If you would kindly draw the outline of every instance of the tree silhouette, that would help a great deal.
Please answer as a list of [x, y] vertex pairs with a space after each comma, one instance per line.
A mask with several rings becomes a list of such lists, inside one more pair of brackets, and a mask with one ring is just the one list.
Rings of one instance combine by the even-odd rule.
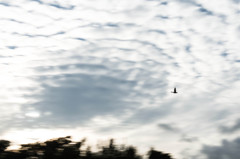
[[162, 151], [157, 151], [153, 149], [151, 149], [148, 154], [149, 155], [149, 159], [171, 159], [173, 158], [169, 155], [171, 154], [160, 152]]
[[5, 150], [9, 145], [10, 147], [10, 141], [6, 140], [0, 140], [0, 153], [5, 151]]
[[[45, 141], [46, 142], [41, 142], [26, 144], [21, 145], [20, 149], [16, 150], [7, 150], [7, 147], [10, 145], [10, 141], [4, 140], [0, 140], [0, 159], [140, 159], [143, 157], [139, 155], [138, 156], [136, 147], [130, 146], [124, 146], [126, 145], [119, 146], [115, 144], [114, 139], [110, 139], [109, 144], [104, 146], [100, 147], [98, 152], [92, 152], [89, 146], [84, 150], [82, 149], [82, 145], [85, 144], [86, 139], [76, 142], [71, 141], [71, 136], [65, 136], [67, 137], [62, 137]], [[148, 154], [148, 159], [173, 159], [169, 154], [165, 153], [151, 149]]]

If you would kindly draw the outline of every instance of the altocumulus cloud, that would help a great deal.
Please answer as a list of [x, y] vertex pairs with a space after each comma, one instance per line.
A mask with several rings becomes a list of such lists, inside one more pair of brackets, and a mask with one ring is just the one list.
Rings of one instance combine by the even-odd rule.
[[[192, 158], [206, 154], [211, 157], [216, 151], [221, 151], [221, 155], [235, 155], [230, 152], [231, 147], [238, 147], [238, 140], [228, 141], [228, 138], [237, 138], [236, 133], [239, 129], [239, 102], [240, 48], [238, 44], [240, 35], [239, 26], [239, 12], [238, 1], [234, 0], [209, 1], [191, 0], [175, 0], [171, 1], [153, 0], [94, 0], [88, 1], [20, 0], [15, 2], [5, 1], [0, 1], [0, 38], [2, 42], [0, 48], [1, 85], [0, 105], [1, 125], [0, 134], [3, 138], [12, 130], [20, 130], [30, 128], [31, 130], [40, 129], [55, 131], [59, 128], [70, 129], [90, 129], [96, 137], [106, 134], [110, 136], [116, 136], [121, 132], [125, 132], [121, 136], [127, 138], [133, 144], [139, 145], [140, 149], [146, 149], [151, 146], [172, 153], [179, 158]], [[175, 95], [171, 94], [171, 89], [176, 86], [180, 94]], [[221, 147], [203, 146], [218, 143], [224, 139]]]

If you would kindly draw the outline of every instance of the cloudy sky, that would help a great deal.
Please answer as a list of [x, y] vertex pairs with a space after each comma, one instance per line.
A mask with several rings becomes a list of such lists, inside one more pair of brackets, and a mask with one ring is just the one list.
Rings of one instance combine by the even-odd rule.
[[[239, 92], [240, 86], [240, 0], [234, 0], [125, 0], [20, 0], [16, 1], [0, 0], [0, 116], [0, 137], [18, 143], [31, 142], [48, 139], [53, 137], [69, 135], [78, 138], [86, 137], [95, 140], [107, 139], [113, 137], [118, 141], [130, 145], [138, 146], [140, 153], [145, 153], [150, 147], [170, 153], [177, 159], [234, 159], [239, 158], [240, 140], [240, 96]], [[179, 94], [171, 94], [173, 87], [177, 87]]]

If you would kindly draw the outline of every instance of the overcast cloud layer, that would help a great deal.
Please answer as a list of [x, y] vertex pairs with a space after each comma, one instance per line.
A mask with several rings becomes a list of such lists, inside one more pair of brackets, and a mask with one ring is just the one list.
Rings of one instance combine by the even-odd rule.
[[[160, 150], [172, 153], [175, 158], [184, 159], [233, 159], [240, 158], [239, 150], [240, 112], [239, 106], [240, 72], [240, 0], [234, 0], [173, 0], [169, 1], [155, 0], [77, 0], [64, 0], [60, 1], [48, 0], [20, 0], [16, 1], [0, 0], [0, 71], [1, 75], [0, 84], [1, 88], [0, 101], [0, 136], [17, 142], [18, 138], [25, 139], [33, 138], [37, 140], [44, 137], [49, 139], [51, 133], [56, 136], [60, 131], [67, 135], [79, 135], [97, 138], [108, 137], [124, 138], [130, 144], [136, 145], [144, 152], [152, 146]], [[171, 94], [173, 87], [177, 87], [179, 94]]]

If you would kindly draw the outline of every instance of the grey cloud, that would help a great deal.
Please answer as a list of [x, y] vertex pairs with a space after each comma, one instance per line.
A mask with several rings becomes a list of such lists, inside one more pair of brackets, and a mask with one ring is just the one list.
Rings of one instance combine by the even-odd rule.
[[163, 56], [167, 57], [168, 59], [172, 59], [174, 58], [169, 55], [165, 53], [164, 53], [163, 49], [156, 44], [155, 43], [143, 40], [133, 39], [125, 39], [109, 38], [105, 38], [103, 39], [98, 39], [98, 41], [112, 41], [129, 43], [129, 42], [142, 44], [144, 46], [151, 46], [152, 48], [153, 49], [157, 51]]
[[[154, 97], [146, 92], [144, 91], [155, 90], [161, 88], [158, 92], [158, 96], [163, 97], [166, 95], [166, 89], [167, 85], [164, 81], [167, 75], [167, 72], [162, 73], [162, 79], [152, 79], [150, 76], [152, 72], [147, 69], [162, 65], [158, 62], [153, 60], [145, 60], [141, 62], [142, 68], [135, 68], [135, 62], [131, 61], [125, 61], [118, 59], [117, 62], [112, 62], [107, 58], [97, 59], [94, 57], [79, 56], [75, 55], [69, 58], [80, 60], [79, 61], [89, 61], [88, 63], [68, 64], [56, 66], [45, 66], [37, 67], [34, 69], [40, 73], [63, 72], [67, 72], [74, 68], [77, 70], [84, 70], [90, 73], [87, 74], [81, 73], [63, 73], [56, 75], [51, 75], [41, 76], [36, 80], [43, 85], [41, 85], [43, 90], [41, 93], [25, 97], [36, 99], [39, 101], [30, 105], [26, 105], [26, 108], [31, 107], [43, 114], [46, 112], [51, 112], [52, 114], [48, 116], [42, 116], [31, 123], [31, 122], [25, 123], [28, 125], [38, 124], [48, 126], [71, 126], [88, 123], [88, 121], [97, 116], [101, 116], [110, 115], [119, 117], [130, 111], [134, 112], [132, 116], [124, 119], [122, 124], [116, 126], [116, 128], [129, 126], [130, 124], [137, 125], [150, 123], [169, 114], [172, 110], [172, 103], [165, 103], [154, 108], [146, 108], [140, 109], [136, 106], [141, 106], [141, 96], [144, 100], [147, 98], [153, 102], [155, 101]], [[139, 72], [133, 80], [125, 80], [132, 72]], [[139, 81], [144, 81], [139, 91], [134, 89], [137, 85]], [[89, 62], [98, 60], [103, 61], [98, 64], [90, 64]], [[121, 65], [124, 65], [130, 68], [126, 70], [121, 69]], [[103, 127], [100, 131], [107, 131], [109, 127]], [[47, 83], [54, 83], [55, 87]], [[98, 73], [100, 72], [105, 72], [102, 74]]]
[[[20, 108], [19, 114], [13, 115], [8, 115], [10, 120], [0, 119], [6, 122], [0, 126], [1, 132], [10, 125], [14, 128], [45, 128], [91, 126], [91, 131], [111, 132], [112, 135], [117, 130], [128, 130], [153, 123], [166, 121], [166, 123], [160, 123], [158, 127], [167, 132], [172, 132], [178, 138], [176, 142], [182, 144], [178, 149], [182, 150], [187, 143], [199, 144], [194, 136], [195, 131], [191, 129], [188, 135], [183, 135], [184, 130], [179, 127], [167, 122], [168, 116], [176, 122], [181, 115], [193, 115], [195, 120], [185, 122], [191, 126], [203, 122], [207, 127], [219, 120], [228, 120], [229, 116], [217, 111], [222, 107], [222, 103], [214, 108], [207, 105], [213, 105], [219, 99], [220, 89], [215, 89], [215, 83], [230, 84], [224, 78], [219, 82], [219, 73], [225, 77], [235, 77], [239, 69], [233, 64], [239, 60], [235, 54], [237, 47], [232, 47], [233, 43], [228, 38], [233, 32], [231, 21], [228, 17], [230, 27], [222, 23], [218, 26], [219, 17], [212, 17], [213, 23], [222, 30], [227, 29], [228, 31], [222, 35], [218, 34], [218, 30], [211, 28], [203, 30], [208, 22], [208, 18], [202, 18], [200, 22], [195, 16], [197, 11], [201, 16], [212, 15], [218, 16], [208, 4], [204, 5], [197, 4], [195, 0], [176, 0], [172, 2], [163, 0], [153, 0], [157, 2], [139, 1], [130, 2], [126, 0], [122, 2], [114, 1], [104, 1], [108, 6], [94, 4], [89, 1], [79, 1], [79, 7], [67, 3], [39, 0], [31, 0], [35, 2], [24, 1], [25, 3], [18, 4], [22, 13], [18, 15], [18, 11], [12, 13], [11, 19], [2, 19], [3, 24], [8, 20], [14, 25], [25, 19], [27, 25], [31, 25], [31, 29], [21, 34], [21, 30], [14, 30], [10, 33], [4, 31], [6, 42], [2, 49], [5, 54], [1, 64], [11, 66], [3, 71], [3, 76], [8, 76], [0, 83], [5, 86], [5, 80], [11, 79], [6, 89], [6, 95], [10, 91], [25, 97], [15, 101]], [[103, 118], [107, 116], [119, 119], [116, 124], [100, 126], [88, 125], [90, 120], [96, 117]], [[25, 87], [14, 83], [19, 75], [26, 77], [26, 84], [33, 86], [27, 91], [20, 92], [18, 87]], [[33, 37], [40, 37], [36, 44], [42, 40], [46, 40], [38, 51], [38, 46], [28, 46], [17, 52], [23, 44], [27, 46]], [[185, 89], [179, 89], [177, 96], [170, 96], [169, 88], [176, 84]], [[240, 126], [236, 123], [233, 127], [222, 127], [222, 131], [229, 133], [238, 131]], [[24, 115], [31, 110], [40, 112], [40, 116], [35, 118]], [[182, 9], [192, 15], [174, 15], [172, 11], [176, 8], [179, 14]], [[226, 74], [222, 71], [222, 62], [232, 71]], [[199, 103], [193, 96], [202, 96], [202, 105], [191, 103]], [[0, 6], [6, 8], [13, 4], [0, 2]], [[30, 19], [39, 19], [40, 16], [44, 23], [36, 23]], [[204, 40], [205, 36], [213, 37], [213, 42]], [[31, 4], [41, 9], [31, 10]], [[202, 117], [207, 114], [201, 112], [211, 112], [207, 118]], [[11, 43], [13, 34], [17, 43]], [[97, 19], [98, 13], [105, 18]], [[229, 106], [229, 115], [234, 110]], [[230, 11], [225, 17], [232, 16]], [[203, 136], [210, 140], [212, 136]], [[202, 78], [195, 79], [195, 74]], [[204, 92], [215, 92], [214, 95]], [[54, 26], [58, 26], [61, 28], [56, 30]], [[44, 47], [45, 43], [52, 47]], [[216, 86], [218, 88], [227, 89], [220, 86]], [[202, 137], [201, 130], [198, 137]], [[11, 56], [8, 51], [14, 52]], [[179, 3], [187, 3], [180, 6]], [[19, 21], [19, 17], [25, 17]], [[56, 41], [55, 36], [59, 36]], [[195, 90], [200, 90], [196, 94]], [[11, 96], [6, 96], [11, 100]]]
[[187, 45], [185, 48], [186, 52], [190, 53], [191, 52], [191, 48], [192, 46], [191, 45]]
[[[47, 123], [53, 125], [73, 125], [81, 123], [83, 124], [88, 122], [92, 118], [97, 116], [112, 115], [121, 115], [127, 108], [134, 107], [134, 103], [127, 101], [131, 89], [135, 84], [134, 82], [123, 80], [118, 79], [107, 76], [97, 75], [75, 74], [70, 74], [66, 75], [62, 75], [49, 77], [44, 77], [40, 79], [42, 86], [44, 90], [41, 94], [27, 97], [32, 98], [39, 99], [39, 102], [29, 105], [30, 106], [44, 114], [44, 112], [49, 112], [53, 115], [48, 116], [44, 116], [36, 120], [41, 123]], [[43, 84], [45, 80], [49, 80], [57, 84], [59, 86], [51, 86], [47, 84]]]
[[57, 66], [43, 66], [34, 68], [38, 71], [43, 72], [49, 71], [60, 70], [64, 71], [62, 70], [68, 70], [72, 68], [70, 67], [73, 67], [79, 69], [90, 71], [92, 71], [107, 70], [108, 68], [106, 66], [98, 64], [84, 64], [78, 63], [80, 64], [69, 64]]
[[158, 15], [154, 17], [157, 17], [155, 18], [165, 19], [169, 19], [169, 17], [168, 16]]
[[[83, 124], [94, 117], [107, 115], [120, 116], [131, 110], [134, 110], [134, 114], [123, 121], [124, 125], [150, 123], [169, 114], [172, 110], [172, 103], [166, 103], [154, 108], [148, 108], [140, 109], [136, 107], [141, 105], [137, 99], [143, 97], [144, 99], [148, 98], [154, 102], [153, 96], [143, 92], [159, 88], [163, 89], [159, 91], [158, 96], [163, 97], [166, 95], [166, 89], [167, 85], [163, 80], [167, 74], [163, 72], [162, 80], [157, 80], [149, 78], [146, 80], [150, 73], [149, 70], [141, 69], [134, 69], [135, 62], [120, 61], [116, 63], [110, 63], [106, 58], [104, 64], [78, 64], [54, 66], [37, 67], [36, 71], [42, 72], [63, 71], [67, 71], [74, 67], [79, 70], [86, 70], [90, 74], [82, 74], [78, 73], [72, 74], [65, 74], [49, 76], [42, 76], [37, 80], [42, 83], [42, 88], [45, 90], [40, 94], [27, 97], [30, 98], [39, 99], [39, 102], [33, 104], [32, 107], [41, 112], [50, 112], [53, 114], [36, 120], [37, 122], [54, 124], [56, 122], [67, 125], [67, 124], [74, 125], [79, 123]], [[154, 61], [147, 60], [142, 62], [142, 65], [148, 68], [155, 67], [160, 64]], [[133, 72], [132, 71], [142, 72], [134, 78], [136, 79], [131, 81], [123, 79]], [[144, 80], [144, 84], [141, 86], [141, 90], [136, 91], [134, 88], [139, 80]], [[128, 65], [132, 67], [127, 70], [122, 70], [118, 66], [120, 62]], [[80, 57], [74, 56], [80, 60], [78, 61], [92, 60], [88, 58], [79, 56]], [[48, 80], [56, 84], [58, 86], [53, 86], [46, 84]], [[105, 71], [104, 75], [93, 73], [101, 71]], [[113, 73], [119, 78], [111, 77]], [[114, 69], [106, 65], [113, 66], [114, 64]], [[109, 129], [103, 127], [103, 131]]]
[[[172, 103], [164, 103], [164, 104], [157, 106], [159, 107], [151, 108], [146, 108], [134, 109], [134, 114], [130, 117], [126, 119], [125, 119], [124, 123], [137, 124], [135, 125], [144, 124], [148, 124], [160, 119], [161, 119], [169, 115], [173, 110]], [[165, 95], [160, 95], [163, 96]]]
[[44, 3], [40, 0], [32, 0], [30, 1], [36, 2], [40, 4], [42, 4]]
[[71, 10], [75, 8], [75, 6], [71, 5], [67, 7], [62, 6], [62, 5], [50, 3], [50, 4], [47, 5], [60, 9], [67, 10]]
[[235, 123], [234, 125], [230, 126], [223, 126], [219, 127], [220, 132], [225, 133], [233, 133], [240, 130], [240, 119], [238, 119]]
[[108, 23], [92, 23], [85, 25], [80, 26], [80, 28], [91, 27], [99, 29], [110, 28], [120, 28], [118, 29], [123, 28], [127, 28], [129, 29], [131, 27], [137, 26], [136, 24], [132, 23], [128, 23], [120, 22], [116, 23], [110, 22], [106, 22]]
[[8, 7], [11, 5], [9, 4], [4, 2], [0, 2], [0, 6], [1, 5]]
[[206, 9], [207, 8], [200, 7], [199, 9], [199, 13], [200, 12], [204, 13], [208, 15], [213, 15], [213, 12]]
[[168, 110], [165, 106], [164, 108], [154, 108], [136, 109], [134, 110], [134, 114], [130, 117], [124, 120], [123, 123], [134, 125], [137, 125], [148, 124], [165, 117], [171, 112], [171, 108], [168, 108]]
[[231, 111], [227, 110], [219, 110], [214, 113], [216, 114], [213, 114], [211, 118], [213, 119], [211, 120], [221, 120], [221, 119], [229, 117], [231, 115]]
[[179, 132], [179, 129], [176, 127], [172, 125], [174, 124], [169, 124], [161, 123], [157, 125], [159, 126], [158, 127], [164, 130], [171, 132], [176, 132], [174, 133]]
[[166, 34], [166, 32], [162, 30], [149, 30], [149, 32], [155, 32], [161, 34]]
[[[197, 7], [199, 12], [204, 14], [208, 16], [212, 16], [216, 14], [212, 11], [210, 10], [209, 10], [206, 8], [200, 3], [198, 3], [194, 0], [175, 0], [181, 3], [183, 3], [193, 6]], [[219, 17], [224, 21], [225, 21], [226, 17], [225, 15], [221, 14], [220, 14], [215, 15]]]
[[240, 63], [240, 60], [235, 60], [236, 63]]
[[7, 46], [7, 48], [12, 49], [13, 49], [13, 50], [17, 48], [17, 46]]
[[167, 1], [157, 0], [145, 0], [148, 1], [155, 1], [160, 2], [159, 5], [168, 5], [168, 2]]
[[232, 0], [233, 2], [238, 3], [240, 2], [240, 0]]
[[183, 135], [181, 139], [180, 140], [180, 141], [187, 142], [191, 143], [194, 142], [198, 141], [198, 138], [196, 137], [190, 137], [186, 135]]
[[4, 20], [14, 22], [21, 24], [27, 24], [23, 22], [15, 19], [9, 18], [0, 18], [0, 20]]
[[229, 55], [227, 52], [223, 52], [222, 51], [221, 56], [226, 57]]
[[25, 36], [30, 38], [41, 37], [48, 38], [53, 36], [65, 34], [65, 32], [63, 31], [58, 31], [58, 32], [46, 35], [42, 34], [23, 34], [15, 32], [12, 34], [17, 35]]
[[76, 7], [72, 5], [68, 6], [64, 6], [59, 4], [58, 2], [54, 3], [46, 3], [40, 0], [30, 0], [36, 2], [42, 5], [46, 5], [59, 9], [68, 10], [72, 10]]
[[106, 25], [110, 27], [118, 27], [120, 26], [116, 23], [107, 23]]
[[166, 1], [162, 2], [161, 1], [161, 5], [167, 5], [169, 3]]
[[175, 0], [181, 3], [184, 3], [192, 5], [198, 5], [195, 0]]
[[158, 126], [159, 128], [168, 132], [175, 133], [179, 135], [181, 135], [180, 140], [182, 142], [186, 142], [190, 143], [198, 141], [198, 138], [196, 137], [189, 136], [185, 134], [183, 134], [181, 129], [178, 128], [175, 124], [169, 123], [162, 123], [158, 124]]
[[79, 38], [74, 38], [74, 39], [82, 41], [88, 41], [84, 38], [77, 37]]
[[240, 146], [240, 138], [238, 138], [232, 141], [224, 140], [223, 140], [220, 146], [203, 145], [202, 152], [205, 156], [206, 154], [207, 159], [236, 159], [240, 158], [240, 152], [239, 154]]

